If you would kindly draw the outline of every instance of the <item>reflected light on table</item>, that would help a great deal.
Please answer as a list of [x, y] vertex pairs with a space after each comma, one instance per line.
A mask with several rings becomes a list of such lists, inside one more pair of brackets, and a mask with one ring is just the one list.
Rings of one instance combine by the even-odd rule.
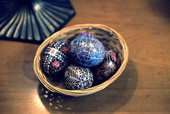
[[33, 96], [33, 101], [36, 107], [35, 108], [42, 110], [40, 111], [44, 113], [42, 114], [49, 114], [49, 113], [44, 106], [41, 101], [41, 99], [40, 99], [38, 94], [36, 90], [35, 90], [33, 95], [32, 98]]

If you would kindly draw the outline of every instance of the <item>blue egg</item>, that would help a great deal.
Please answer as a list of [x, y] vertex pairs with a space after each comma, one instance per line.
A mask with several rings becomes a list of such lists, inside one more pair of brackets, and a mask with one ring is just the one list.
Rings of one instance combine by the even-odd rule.
[[70, 54], [74, 61], [78, 64], [84, 67], [91, 67], [99, 65], [103, 60], [104, 59], [105, 51], [103, 44], [91, 34], [87, 33], [83, 33], [83, 34], [78, 35], [76, 38], [71, 41], [70, 46]]

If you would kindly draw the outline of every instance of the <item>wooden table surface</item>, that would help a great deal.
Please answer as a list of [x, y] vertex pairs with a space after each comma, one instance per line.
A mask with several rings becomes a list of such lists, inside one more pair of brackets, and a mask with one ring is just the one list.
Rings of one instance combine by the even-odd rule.
[[27, 43], [8, 41], [0, 41], [0, 114], [6, 114], [10, 113], [19, 114], [38, 114], [55, 113], [59, 114], [66, 113], [72, 114], [77, 113], [79, 114], [84, 113], [98, 114], [131, 113], [137, 114], [138, 113], [165, 113], [170, 114], [170, 0], [71, 0], [78, 14], [66, 25], [69, 26], [76, 24], [91, 23], [104, 24], [113, 28], [119, 32], [124, 38], [127, 43], [130, 52], [129, 61], [125, 70], [119, 79], [105, 89], [95, 94], [83, 97], [77, 98], [68, 97], [52, 93], [47, 90], [40, 84], [33, 71], [33, 67], [32, 66], [35, 53], [39, 45]]

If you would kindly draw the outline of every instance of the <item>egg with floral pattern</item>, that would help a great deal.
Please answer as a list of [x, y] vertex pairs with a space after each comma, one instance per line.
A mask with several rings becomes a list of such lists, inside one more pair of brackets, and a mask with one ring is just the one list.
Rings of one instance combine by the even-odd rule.
[[104, 60], [102, 62], [95, 70], [95, 80], [99, 82], [103, 82], [110, 78], [117, 70], [119, 68], [120, 64], [120, 59], [117, 52], [112, 50], [108, 50], [110, 51], [106, 51], [105, 54]]

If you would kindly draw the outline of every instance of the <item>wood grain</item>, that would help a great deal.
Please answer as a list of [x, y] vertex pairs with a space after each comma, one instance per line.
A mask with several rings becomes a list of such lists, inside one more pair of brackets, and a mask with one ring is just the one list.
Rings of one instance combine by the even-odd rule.
[[34, 56], [39, 45], [18, 42], [4, 41], [0, 40], [0, 113], [5, 114], [11, 113], [14, 114], [34, 114], [34, 113], [38, 114], [55, 113], [59, 114], [66, 113], [72, 114], [77, 113], [92, 113], [90, 114], [101, 113], [111, 114], [114, 113], [156, 113], [170, 113], [170, 49], [170, 2], [166, 0], [96, 0], [71, 0], [76, 10], [77, 14], [67, 25], [68, 26], [85, 23], [104, 24], [113, 28], [119, 32], [125, 39], [129, 48], [130, 54], [128, 65], [121, 77], [108, 87], [106, 89], [92, 95], [79, 98], [73, 98], [51, 93], [42, 86], [37, 79], [34, 74], [32, 65]]

